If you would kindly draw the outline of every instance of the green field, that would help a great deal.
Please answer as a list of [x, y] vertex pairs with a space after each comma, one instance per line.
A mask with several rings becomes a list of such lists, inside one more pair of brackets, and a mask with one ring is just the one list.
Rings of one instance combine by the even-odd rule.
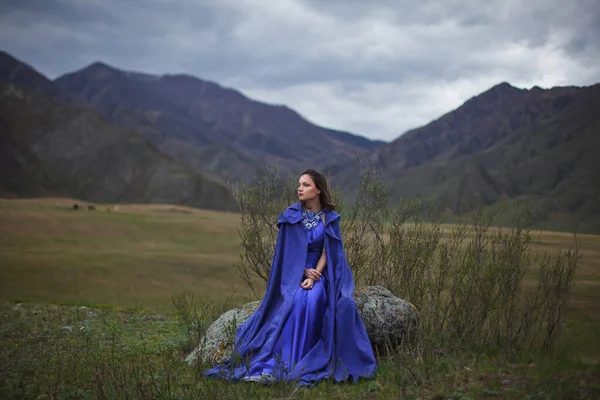
[[75, 212], [69, 207], [74, 201], [67, 199], [0, 200], [0, 297], [5, 300], [111, 305], [129, 307], [144, 306], [154, 308], [169, 305], [173, 294], [184, 292], [210, 296], [221, 296], [225, 293], [245, 297], [249, 292], [233, 268], [241, 250], [236, 229], [239, 222], [238, 214], [206, 211], [176, 206], [144, 205], [120, 205], [116, 213], [111, 205], [98, 206], [96, 211], [80, 210]]
[[[172, 297], [182, 293], [238, 304], [251, 298], [251, 293], [237, 274], [234, 266], [242, 250], [237, 231], [240, 219], [239, 214], [209, 211], [177, 206], [157, 205], [120, 205], [117, 212], [112, 205], [97, 205], [97, 211], [72, 210], [73, 199], [0, 199], [0, 299], [3, 303], [5, 331], [9, 323], [16, 327], [31, 312], [12, 313], [15, 303], [23, 302], [33, 309], [39, 307], [50, 316], [61, 312], [48, 308], [51, 303], [68, 307], [85, 305], [92, 308], [141, 309], [164, 315], [172, 313]], [[597, 339], [600, 335], [600, 236], [580, 235], [579, 242], [583, 256], [569, 305], [567, 320], [568, 336], [577, 361], [597, 369], [600, 358], [600, 347]], [[556, 252], [573, 246], [573, 238], [569, 234], [554, 232], [532, 232], [535, 242], [534, 250]], [[177, 328], [161, 321], [157, 326], [154, 319], [144, 325], [143, 318], [135, 326], [146, 330], [152, 343], [167, 341], [170, 334], [179, 335]], [[348, 398], [356, 398], [357, 392], [399, 394], [386, 385], [395, 375], [386, 372], [383, 366], [380, 386], [367, 383], [348, 393]], [[420, 388], [430, 395], [452, 391], [454, 383], [442, 382], [436, 387]], [[486, 378], [474, 383], [475, 393], [490, 383]], [[23, 338], [29, 338], [37, 330], [20, 327]], [[3, 340], [15, 336], [15, 328], [3, 333]], [[475, 360], [466, 370], [479, 368]], [[3, 345], [3, 350], [15, 347], [12, 343]], [[56, 329], [66, 320], [58, 318]], [[598, 385], [598, 377], [594, 374], [593, 384]], [[137, 338], [136, 346], [143, 346]], [[18, 345], [20, 339], [11, 339]]]

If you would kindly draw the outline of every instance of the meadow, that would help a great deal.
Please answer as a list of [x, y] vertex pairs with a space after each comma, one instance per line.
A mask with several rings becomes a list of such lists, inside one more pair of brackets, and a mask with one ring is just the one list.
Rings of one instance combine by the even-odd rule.
[[113, 205], [98, 206], [97, 211], [73, 210], [71, 205], [77, 203], [82, 206], [88, 204], [69, 199], [50, 199], [38, 200], [0, 200], [0, 256], [3, 260], [0, 272], [2, 300], [111, 305], [125, 307], [147, 306], [155, 309], [170, 304], [172, 295], [183, 292], [220, 297], [225, 291], [242, 297], [248, 294], [244, 284], [238, 277], [233, 267], [241, 251], [237, 231], [239, 215], [232, 213], [213, 212], [178, 206], [120, 204], [115, 213]]
[[[376, 379], [353, 385], [324, 383], [313, 389], [301, 389], [288, 385], [267, 388], [206, 382], [199, 371], [182, 363], [183, 356], [193, 347], [194, 337], [224, 310], [255, 298], [234, 268], [242, 251], [238, 232], [240, 214], [201, 210], [180, 206], [140, 204], [101, 205], [94, 211], [87, 210], [87, 203], [72, 199], [47, 198], [43, 199], [0, 199], [0, 320], [2, 397], [95, 398], [129, 397], [194, 398], [330, 398], [463, 398], [476, 397], [585, 398], [600, 394], [600, 346], [597, 339], [600, 335], [600, 235], [577, 235], [582, 255], [568, 307], [566, 321], [567, 359], [508, 365], [490, 357], [441, 360], [438, 373], [425, 382], [411, 384], [411, 372], [383, 361]], [[532, 232], [535, 251], [555, 253], [573, 246], [573, 236], [565, 232]], [[72, 210], [72, 204], [77, 202], [84, 209]], [[34, 365], [46, 365], [45, 372], [40, 372]], [[450, 231], [453, 225], [445, 225], [443, 230]], [[201, 322], [192, 321], [200, 315]]]

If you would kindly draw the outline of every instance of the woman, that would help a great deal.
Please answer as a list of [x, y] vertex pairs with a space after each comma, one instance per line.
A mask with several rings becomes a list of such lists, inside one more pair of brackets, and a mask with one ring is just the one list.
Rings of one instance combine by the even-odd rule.
[[261, 304], [254, 314], [238, 328], [233, 358], [224, 364], [206, 372], [207, 376], [216, 376], [228, 379], [267, 382], [276, 380], [295, 381], [303, 385], [308, 385], [329, 377], [339, 381], [350, 379], [356, 382], [359, 377], [371, 377], [375, 374], [376, 364], [371, 345], [353, 297], [354, 285], [352, 275], [344, 254], [339, 223], [340, 216], [335, 210], [325, 177], [317, 171], [309, 169], [300, 176], [298, 183], [298, 194], [299, 202], [287, 208], [280, 216], [277, 222], [279, 231], [266, 292]]

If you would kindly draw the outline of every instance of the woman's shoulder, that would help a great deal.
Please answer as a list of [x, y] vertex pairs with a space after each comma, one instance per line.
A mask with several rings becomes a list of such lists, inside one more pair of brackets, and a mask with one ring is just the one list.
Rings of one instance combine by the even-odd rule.
[[299, 221], [302, 217], [302, 212], [301, 214], [302, 206], [299, 202], [291, 205], [286, 208], [280, 215], [278, 219], [277, 224], [286, 223], [295, 223]]
[[325, 223], [325, 225], [336, 224], [341, 217], [340, 214], [335, 211], [335, 210], [327, 208], [323, 208], [323, 219]]
[[334, 210], [330, 209], [325, 209], [325, 215], [326, 223], [332, 223], [336, 222], [341, 219], [341, 215]]
[[283, 211], [284, 213], [288, 211], [297, 211], [301, 212], [302, 208], [302, 204], [301, 202], [297, 202], [290, 205]]

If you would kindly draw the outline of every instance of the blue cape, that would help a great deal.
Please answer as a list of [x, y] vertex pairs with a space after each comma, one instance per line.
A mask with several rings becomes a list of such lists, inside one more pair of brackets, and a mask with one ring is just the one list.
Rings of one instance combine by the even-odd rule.
[[[328, 377], [341, 381], [350, 378], [355, 381], [360, 377], [372, 377], [376, 369], [375, 357], [364, 325], [353, 298], [354, 288], [353, 277], [345, 256], [339, 222], [341, 217], [337, 212], [330, 210], [325, 213], [325, 248], [327, 263], [324, 272], [328, 281], [327, 290], [327, 305], [323, 319], [321, 340], [292, 370], [288, 376], [288, 380], [297, 380], [302, 384], [309, 384]], [[273, 348], [281, 332], [283, 325], [291, 311], [294, 295], [302, 279], [307, 258], [308, 238], [302, 223], [302, 203], [296, 203], [286, 209], [280, 216], [277, 222], [279, 230], [268, 282], [263, 300], [253, 315], [242, 325], [238, 328], [234, 350], [243, 359], [249, 357], [253, 360], [265, 359], [272, 355]], [[247, 370], [243, 362], [241, 366], [233, 366], [228, 362], [225, 366], [208, 371], [207, 375], [223, 375], [234, 380], [243, 378]]]

